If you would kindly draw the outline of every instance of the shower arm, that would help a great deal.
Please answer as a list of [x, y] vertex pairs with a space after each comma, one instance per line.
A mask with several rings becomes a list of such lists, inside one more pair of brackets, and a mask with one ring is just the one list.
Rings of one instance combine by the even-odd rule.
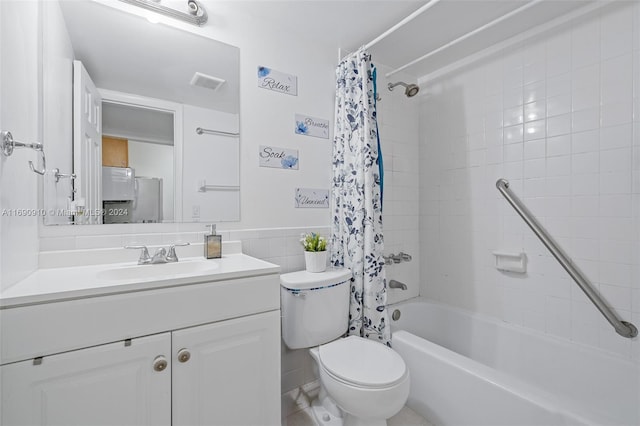
[[619, 319], [615, 313], [610, 309], [583, 273], [575, 266], [571, 260], [562, 250], [546, 230], [535, 218], [532, 214], [517, 196], [513, 193], [509, 187], [509, 182], [504, 179], [498, 179], [495, 186], [555, 258], [612, 326], [619, 335], [628, 338], [636, 337], [638, 333], [637, 329], [632, 323]]

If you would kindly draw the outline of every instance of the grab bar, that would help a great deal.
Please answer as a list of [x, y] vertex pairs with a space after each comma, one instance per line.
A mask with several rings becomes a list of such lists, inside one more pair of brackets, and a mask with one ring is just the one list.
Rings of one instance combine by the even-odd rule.
[[509, 188], [509, 182], [505, 179], [498, 179], [495, 186], [526, 223], [581, 289], [612, 326], [619, 335], [628, 338], [636, 337], [638, 333], [637, 329], [632, 323], [620, 320], [614, 312], [608, 307], [589, 281], [567, 256], [549, 234], [535, 218], [522, 202]]

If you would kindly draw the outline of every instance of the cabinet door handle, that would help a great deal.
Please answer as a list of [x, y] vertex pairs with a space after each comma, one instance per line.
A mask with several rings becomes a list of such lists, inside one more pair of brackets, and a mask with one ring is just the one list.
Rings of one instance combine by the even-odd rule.
[[179, 350], [177, 354], [177, 359], [178, 357], [179, 362], [183, 363], [188, 362], [191, 356], [190, 352], [187, 349], [183, 348], [184, 349]]
[[154, 359], [153, 366], [154, 370], [158, 372], [165, 370], [168, 365], [167, 361], [165, 357], [161, 355], [159, 355]]

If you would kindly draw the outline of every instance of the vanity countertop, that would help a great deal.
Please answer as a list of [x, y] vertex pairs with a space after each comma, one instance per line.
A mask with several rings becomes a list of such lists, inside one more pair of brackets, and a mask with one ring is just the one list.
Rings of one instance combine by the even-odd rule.
[[6, 309], [20, 306], [139, 291], [249, 277], [279, 273], [280, 266], [240, 253], [224, 255], [221, 259], [204, 259], [200, 257], [182, 258], [178, 263], [138, 266], [136, 262], [116, 263], [96, 265], [38, 269], [21, 281], [6, 289], [0, 293], [0, 309]]

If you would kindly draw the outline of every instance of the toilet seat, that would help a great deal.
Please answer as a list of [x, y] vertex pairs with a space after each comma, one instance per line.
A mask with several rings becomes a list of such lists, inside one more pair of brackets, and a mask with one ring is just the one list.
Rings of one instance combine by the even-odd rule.
[[322, 368], [335, 379], [348, 385], [367, 388], [384, 388], [391, 387], [405, 380], [407, 375], [406, 365], [400, 355], [387, 346], [365, 338], [354, 336], [350, 336], [319, 346], [319, 358]]

